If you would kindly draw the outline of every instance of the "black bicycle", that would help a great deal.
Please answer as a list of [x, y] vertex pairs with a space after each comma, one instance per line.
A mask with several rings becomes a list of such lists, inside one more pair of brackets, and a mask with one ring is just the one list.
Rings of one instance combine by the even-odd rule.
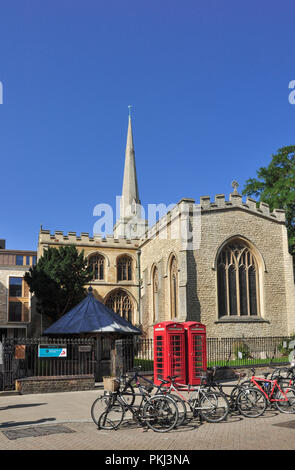
[[[186, 418], [187, 411], [185, 405], [178, 395], [165, 387], [162, 380], [161, 385], [156, 385], [153, 381], [140, 374], [141, 367], [139, 366], [134, 368], [130, 375], [123, 375], [116, 378], [116, 382], [117, 388], [124, 397], [124, 401], [128, 403], [131, 407], [134, 404], [136, 395], [136, 389], [139, 390], [145, 401], [153, 395], [167, 395], [171, 397], [177, 405], [178, 411], [178, 419], [177, 426], [182, 425]], [[109, 399], [108, 395], [103, 394], [95, 400], [91, 408], [91, 415], [95, 424], [98, 425], [98, 418], [107, 407]]]
[[128, 411], [131, 412], [133, 418], [139, 425], [143, 426], [147, 425], [151, 429], [156, 432], [167, 432], [171, 430], [177, 425], [178, 419], [178, 410], [175, 401], [170, 397], [166, 395], [162, 395], [148, 396], [140, 390], [139, 394], [134, 395], [140, 397], [139, 404], [131, 404], [126, 401], [126, 395], [119, 390], [105, 395], [106, 408], [97, 419], [97, 424], [99, 429], [118, 429]]
[[288, 366], [284, 367], [275, 367], [273, 371], [271, 375], [271, 380], [283, 379], [290, 380], [290, 385], [295, 385], [295, 366]]
[[[115, 379], [115, 391], [119, 390], [124, 397], [124, 402], [128, 403], [131, 407], [134, 404], [136, 395], [135, 389], [133, 385], [135, 383], [138, 387], [142, 395], [147, 399], [150, 395], [155, 385], [148, 379], [139, 375], [140, 366], [133, 370], [131, 375], [122, 375]], [[98, 418], [106, 409], [109, 403], [110, 398], [109, 395], [104, 393], [97, 398], [93, 403], [91, 409], [91, 416], [95, 424], [98, 425]], [[145, 383], [145, 385], [142, 384], [139, 379], [142, 379]]]
[[[228, 401], [231, 412], [238, 411], [238, 404], [237, 399], [239, 394], [243, 388], [245, 388], [244, 382], [240, 382], [246, 375], [246, 373], [238, 372], [228, 367], [223, 367], [213, 366], [215, 367], [209, 368], [205, 371], [201, 371], [200, 373], [203, 377], [209, 389], [213, 391], [218, 391], [221, 395], [225, 396]], [[236, 381], [235, 385], [227, 382], [232, 382]]]

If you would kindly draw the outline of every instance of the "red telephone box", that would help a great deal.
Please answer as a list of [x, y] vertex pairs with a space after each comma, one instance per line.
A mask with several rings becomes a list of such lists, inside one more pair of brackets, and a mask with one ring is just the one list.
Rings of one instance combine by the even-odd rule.
[[169, 376], [177, 376], [176, 383], [186, 384], [186, 372], [185, 337], [185, 331], [183, 323], [181, 323], [170, 321], [165, 321], [154, 325], [154, 383], [159, 386], [161, 383], [159, 379], [165, 379]]
[[200, 370], [207, 370], [206, 338], [206, 328], [203, 324], [193, 321], [183, 322], [186, 333], [186, 340], [187, 372], [187, 384], [194, 385], [200, 385], [200, 379], [199, 374]]

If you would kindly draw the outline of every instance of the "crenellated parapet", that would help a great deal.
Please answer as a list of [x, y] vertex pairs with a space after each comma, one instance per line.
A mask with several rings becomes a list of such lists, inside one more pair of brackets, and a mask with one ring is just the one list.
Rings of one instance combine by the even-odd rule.
[[99, 236], [101, 235], [90, 236], [90, 234], [86, 232], [81, 232], [79, 236], [76, 232], [70, 232], [66, 233], [57, 230], [52, 233], [48, 230], [41, 228], [39, 234], [39, 244], [48, 245], [68, 245], [73, 244], [77, 246], [95, 246], [102, 245], [100, 246], [118, 247], [116, 246], [134, 248], [138, 247], [139, 240], [132, 240], [124, 238], [116, 238], [112, 235], [108, 235], [105, 237]]
[[215, 195], [214, 201], [211, 201], [210, 196], [204, 196], [200, 197], [200, 204], [202, 212], [206, 211], [210, 211], [232, 209], [239, 208], [266, 217], [279, 222], [285, 222], [285, 211], [282, 209], [275, 209], [271, 212], [268, 204], [263, 202], [257, 203], [257, 201], [250, 197], [247, 197], [245, 203], [242, 198], [242, 195], [235, 191], [229, 195], [229, 200], [226, 200], [224, 194], [219, 194]]

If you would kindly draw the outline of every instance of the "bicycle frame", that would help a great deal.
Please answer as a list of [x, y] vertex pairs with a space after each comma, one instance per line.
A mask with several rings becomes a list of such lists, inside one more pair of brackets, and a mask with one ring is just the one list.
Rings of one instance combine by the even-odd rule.
[[[206, 387], [202, 387], [202, 385], [196, 385], [198, 386], [193, 385], [189, 385], [185, 388], [186, 387], [182, 384], [177, 383], [173, 381], [171, 381], [166, 393], [171, 393], [171, 391], [174, 391], [181, 399], [185, 401], [185, 402], [189, 407], [191, 411], [192, 412], [203, 409], [205, 409], [199, 406], [196, 406], [196, 403], [200, 401], [200, 396], [206, 396], [206, 393], [204, 393], [204, 389], [206, 389]], [[179, 389], [182, 391], [186, 391], [192, 395], [188, 398], [186, 398], [180, 393]], [[165, 393], [162, 388], [161, 392], [165, 394]], [[194, 406], [192, 406], [192, 402], [194, 402]]]
[[141, 396], [141, 399], [140, 404], [136, 405], [131, 405], [124, 400], [124, 396], [121, 392], [115, 391], [117, 392], [111, 392], [109, 395], [111, 399], [108, 404], [107, 407], [107, 412], [111, 407], [112, 409], [113, 403], [117, 400], [123, 406], [125, 410], [127, 410], [131, 412], [133, 416], [139, 424], [143, 421], [142, 420], [138, 412], [142, 409], [143, 404], [147, 399], [144, 393], [140, 392], [139, 394], [134, 394], [137, 396]]
[[[270, 402], [282, 401], [288, 401], [287, 397], [285, 393], [281, 388], [277, 380], [272, 380], [264, 378], [253, 376], [252, 376], [250, 380], [258, 389], [260, 389], [265, 396]], [[265, 382], [269, 384], [270, 384], [271, 391], [267, 393], [265, 389], [265, 387], [261, 387], [258, 382]], [[281, 399], [273, 398], [274, 392], [275, 394], [276, 389], [281, 392], [284, 398]], [[271, 388], [271, 384], [273, 385], [272, 388]]]
[[132, 383], [134, 380], [140, 391], [144, 390], [142, 385], [139, 381], [139, 378], [143, 379], [146, 382], [154, 387], [157, 387], [158, 390], [161, 386], [156, 386], [152, 381], [141, 375], [139, 375], [138, 371], [135, 371], [133, 376], [129, 378], [126, 382], [123, 390], [124, 390], [129, 386], [127, 385], [132, 385]]

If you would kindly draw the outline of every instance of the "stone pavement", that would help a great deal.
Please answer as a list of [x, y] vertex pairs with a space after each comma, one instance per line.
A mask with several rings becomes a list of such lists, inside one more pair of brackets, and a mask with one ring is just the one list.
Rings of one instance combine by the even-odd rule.
[[119, 450], [161, 450], [165, 451], [182, 450], [295, 450], [295, 414], [288, 415], [280, 413], [273, 409], [268, 409], [264, 416], [255, 419], [245, 418], [239, 415], [229, 416], [226, 422], [216, 424], [206, 423], [200, 424], [198, 420], [168, 433], [156, 433], [151, 430], [146, 431], [129, 421], [129, 425], [123, 423], [119, 429], [115, 431], [98, 430], [92, 420], [90, 414], [91, 405], [101, 390], [89, 391], [22, 395], [16, 394], [0, 396], [0, 450], [102, 450], [106, 451]]

